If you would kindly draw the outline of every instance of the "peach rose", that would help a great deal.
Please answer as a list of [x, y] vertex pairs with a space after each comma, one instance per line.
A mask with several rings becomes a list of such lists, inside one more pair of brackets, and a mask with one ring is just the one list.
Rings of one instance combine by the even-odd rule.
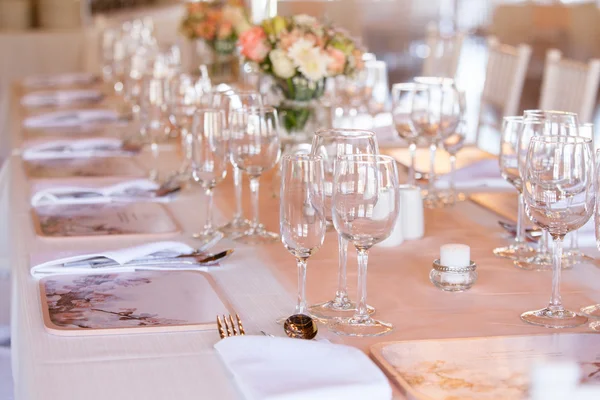
[[206, 40], [211, 40], [215, 37], [216, 29], [214, 23], [207, 21], [199, 24], [198, 25], [195, 30], [197, 36]]
[[253, 61], [258, 62], [262, 62], [266, 57], [271, 49], [271, 47], [267, 40], [266, 34], [262, 28], [258, 26], [256, 26], [244, 32], [240, 37], [239, 42], [241, 46], [241, 51], [244, 56]]
[[217, 36], [220, 39], [225, 39], [229, 38], [232, 35], [233, 31], [233, 27], [231, 23], [227, 22], [222, 22], [219, 28]]
[[364, 67], [364, 62], [362, 59], [362, 55], [363, 55], [361, 51], [357, 49], [354, 49], [352, 52], [352, 56], [354, 57], [354, 61], [356, 69], [358, 70], [362, 70]]
[[282, 32], [280, 36], [280, 39], [279, 46], [283, 51], [287, 51], [301, 36], [301, 33], [297, 30], [295, 29], [290, 32]]
[[344, 53], [340, 50], [332, 47], [327, 47], [326, 53], [329, 58], [329, 62], [327, 68], [329, 75], [337, 75], [343, 73], [346, 62], [346, 57]]

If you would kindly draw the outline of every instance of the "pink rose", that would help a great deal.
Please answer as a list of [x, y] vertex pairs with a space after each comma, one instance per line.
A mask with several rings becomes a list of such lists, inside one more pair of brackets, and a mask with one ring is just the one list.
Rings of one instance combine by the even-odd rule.
[[329, 57], [330, 60], [327, 67], [328, 73], [331, 75], [335, 75], [343, 73], [346, 62], [346, 57], [344, 53], [340, 50], [332, 47], [327, 47], [326, 53]]
[[244, 56], [253, 61], [258, 62], [262, 62], [266, 57], [271, 49], [270, 45], [267, 41], [267, 36], [263, 29], [258, 26], [256, 26], [244, 32], [240, 37], [239, 42], [241, 46], [241, 51]]

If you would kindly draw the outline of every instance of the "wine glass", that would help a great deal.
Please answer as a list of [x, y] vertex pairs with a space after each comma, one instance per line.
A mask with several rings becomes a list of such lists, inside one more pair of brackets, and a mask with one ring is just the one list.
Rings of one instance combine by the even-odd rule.
[[281, 241], [289, 252], [296, 258], [298, 270], [298, 296], [295, 314], [308, 314], [305, 291], [307, 260], [323, 245], [326, 229], [326, 223], [324, 213], [324, 191], [323, 180], [324, 176], [323, 163], [321, 157], [304, 154], [289, 154], [282, 157], [282, 173], [280, 199], [280, 223]]
[[449, 154], [450, 168], [450, 174], [449, 187], [447, 191], [440, 193], [440, 199], [444, 205], [451, 206], [455, 205], [457, 198], [460, 200], [464, 199], [464, 194], [460, 193], [457, 196], [456, 189], [456, 181], [455, 177], [456, 171], [456, 167], [457, 153], [463, 148], [466, 136], [466, 121], [461, 121], [456, 129], [456, 132], [445, 139], [442, 143], [443, 149]]
[[206, 198], [206, 217], [203, 229], [200, 233], [196, 233], [192, 236], [206, 244], [223, 237], [222, 233], [214, 229], [212, 222], [212, 211], [213, 189], [225, 179], [229, 157], [229, 134], [226, 127], [224, 110], [212, 109], [200, 109], [195, 112], [193, 121], [191, 147], [192, 160], [191, 167], [191, 176], [192, 182], [199, 184], [205, 192]]
[[549, 232], [554, 241], [553, 252], [553, 279], [552, 296], [548, 306], [540, 310], [526, 312], [521, 315], [521, 319], [528, 323], [553, 328], [576, 327], [587, 322], [588, 318], [563, 308], [560, 292], [562, 253], [562, 242], [567, 233], [580, 228], [589, 220], [593, 213], [596, 197], [594, 179], [594, 168], [591, 139], [574, 136], [563, 136], [545, 135], [532, 138], [529, 146], [523, 178], [523, 190], [527, 215], [536, 225]]
[[429, 208], [434, 208], [440, 205], [440, 199], [435, 188], [435, 155], [439, 143], [455, 132], [461, 118], [463, 105], [460, 98], [460, 94], [454, 84], [454, 80], [447, 78], [425, 77], [416, 77], [415, 82], [426, 85], [428, 89], [424, 95], [414, 99], [411, 115], [411, 121], [419, 136], [423, 138], [429, 143], [430, 151], [430, 167], [427, 194], [424, 198], [424, 205]]
[[336, 162], [333, 189], [333, 219], [336, 230], [347, 240], [353, 243], [358, 253], [358, 305], [354, 316], [347, 318], [334, 318], [329, 325], [330, 329], [337, 334], [356, 336], [377, 336], [391, 332], [393, 328], [391, 324], [373, 319], [369, 314], [367, 307], [367, 275], [368, 253], [371, 247], [389, 237], [395, 225], [399, 212], [398, 178], [395, 160], [389, 156], [377, 155], [341, 155]]
[[[262, 95], [255, 91], [236, 91], [224, 88], [219, 92], [213, 90], [211, 103], [224, 110], [229, 121], [231, 112], [234, 110], [249, 108], [260, 108], [264, 104]], [[245, 233], [250, 227], [250, 222], [243, 215], [242, 199], [243, 197], [243, 178], [241, 169], [232, 161], [233, 169], [233, 177], [236, 208], [232, 220], [225, 224], [219, 229], [224, 233], [232, 237], [236, 237]]]
[[[519, 171], [519, 141], [523, 132], [524, 126], [524, 118], [520, 116], [503, 117], [501, 137], [501, 143], [499, 160], [500, 164], [500, 168], [503, 178], [513, 185], [517, 189], [518, 195], [518, 207], [516, 236], [513, 242], [507, 246], [494, 249], [493, 253], [497, 256], [517, 260], [521, 260], [533, 256], [535, 249], [528, 245], [525, 236], [525, 232], [524, 209], [525, 205], [522, 190], [522, 180]], [[528, 145], [530, 142], [521, 141], [523, 146]]]
[[392, 86], [392, 117], [396, 131], [400, 137], [409, 143], [410, 158], [411, 158], [409, 170], [408, 184], [414, 186], [415, 184], [415, 168], [418, 132], [412, 123], [411, 115], [414, 101], [419, 102], [419, 98], [428, 96], [427, 90], [427, 86], [414, 83], [397, 83]]
[[245, 172], [250, 177], [250, 188], [252, 195], [253, 218], [251, 222], [251, 227], [241, 236], [234, 239], [250, 244], [259, 244], [273, 242], [279, 239], [279, 234], [267, 231], [259, 222], [259, 178], [265, 172], [275, 167], [279, 160], [280, 154], [279, 124], [277, 112], [273, 107], [266, 106], [258, 108], [240, 108], [232, 110], [230, 116], [231, 144], [231, 160], [235, 166]]
[[[333, 185], [336, 161], [339, 156], [355, 154], [379, 154], [377, 141], [374, 133], [369, 131], [349, 129], [324, 129], [316, 132], [313, 138], [311, 154], [321, 156], [324, 164], [325, 218], [329, 224], [333, 224], [332, 209]], [[339, 252], [338, 271], [338, 286], [333, 300], [311, 306], [310, 310], [311, 314], [324, 319], [352, 314], [355, 309], [355, 304], [349, 300], [347, 292], [347, 283], [346, 278], [348, 241], [338, 232], [338, 248]]]
[[147, 76], [143, 79], [139, 104], [140, 128], [140, 132], [145, 142], [149, 143], [154, 160], [152, 164], [153, 166], [150, 172], [150, 179], [157, 182], [160, 178], [159, 169], [159, 144], [165, 137], [167, 115], [166, 111], [165, 90], [166, 80]]
[[389, 90], [387, 64], [383, 61], [372, 60], [365, 63], [366, 77], [365, 87], [364, 91], [365, 101], [369, 113], [374, 120], [380, 113], [384, 112], [388, 104], [389, 96]]

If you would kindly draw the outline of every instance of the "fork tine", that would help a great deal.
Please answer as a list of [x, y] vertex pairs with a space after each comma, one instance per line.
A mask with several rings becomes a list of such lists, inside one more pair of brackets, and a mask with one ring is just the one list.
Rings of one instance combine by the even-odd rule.
[[231, 314], [230, 313], [229, 318], [230, 324], [232, 328], [233, 335], [236, 336], [238, 335], [238, 331], [236, 329], [236, 325]]
[[225, 326], [227, 335], [225, 336], [229, 337], [233, 335], [232, 331], [227, 321], [227, 319], [225, 315], [223, 315], [223, 319], [224, 325]]
[[243, 327], [242, 322], [238, 314], [236, 312], [236, 316], [238, 327], [240, 334], [241, 335], [245, 335], [245, 331]]
[[217, 323], [219, 334], [221, 338], [222, 339], [226, 337], [226, 333], [223, 327], [220, 316], [217, 316]]

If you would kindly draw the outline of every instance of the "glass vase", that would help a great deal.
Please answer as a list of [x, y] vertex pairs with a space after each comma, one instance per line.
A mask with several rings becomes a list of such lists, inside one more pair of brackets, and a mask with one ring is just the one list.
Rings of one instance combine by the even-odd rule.
[[297, 76], [286, 80], [276, 80], [276, 84], [281, 96], [281, 101], [277, 108], [281, 119], [281, 125], [285, 132], [286, 136], [284, 139], [289, 142], [298, 143], [310, 141], [312, 134], [319, 126], [316, 109], [318, 99], [323, 95], [325, 87], [325, 79], [318, 81], [312, 81], [305, 78]]

